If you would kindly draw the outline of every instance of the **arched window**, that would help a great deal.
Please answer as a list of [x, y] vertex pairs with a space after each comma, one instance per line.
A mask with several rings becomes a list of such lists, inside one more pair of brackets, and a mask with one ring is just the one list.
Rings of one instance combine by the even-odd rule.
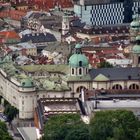
[[131, 84], [129, 87], [129, 89], [138, 90], [139, 88], [140, 87], [136, 84]]
[[80, 93], [82, 89], [85, 90], [87, 89], [83, 86], [81, 86], [77, 88], [76, 92], [79, 93]]
[[74, 75], [74, 68], [72, 68], [72, 75]]
[[82, 75], [82, 70], [83, 69], [79, 68], [79, 75]]
[[81, 68], [82, 64], [82, 61], [79, 61], [79, 65]]
[[122, 88], [122, 86], [118, 84], [115, 85], [111, 88], [117, 90], [123, 89]]

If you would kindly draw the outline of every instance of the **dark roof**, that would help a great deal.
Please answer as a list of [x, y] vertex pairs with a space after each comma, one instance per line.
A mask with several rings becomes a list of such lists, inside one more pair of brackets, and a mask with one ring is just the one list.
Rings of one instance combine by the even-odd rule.
[[51, 22], [47, 23], [49, 22], [43, 22], [45, 23], [41, 22], [44, 27], [44, 28], [51, 29], [56, 31], [60, 31], [62, 27], [61, 28], [62, 24], [61, 22]]
[[33, 34], [27, 34], [22, 37], [21, 42], [25, 42], [32, 41], [32, 43], [36, 43], [47, 42], [52, 42], [57, 41], [54, 35], [49, 33], [35, 33]]
[[0, 29], [6, 28], [5, 27], [9, 24], [5, 22], [6, 21], [0, 20]]
[[34, 13], [29, 17], [31, 17], [36, 19], [41, 18], [39, 17], [43, 14], [41, 13], [36, 12]]
[[85, 3], [85, 5], [89, 5], [102, 4], [107, 4], [114, 3], [121, 2], [121, 0], [93, 0], [95, 1], [91, 0], [86, 0]]
[[140, 68], [138, 67], [128, 67], [126, 68], [103, 68], [95, 69], [91, 69], [89, 73], [92, 79], [94, 79], [97, 75], [102, 74], [111, 80], [140, 80]]
[[84, 28], [80, 28], [79, 27], [78, 32], [85, 33], [90, 35], [94, 35], [101, 34], [99, 35], [106, 34], [124, 34], [129, 33], [129, 24], [122, 24], [120, 25], [119, 23], [118, 25], [114, 25], [104, 26], [97, 26], [91, 27], [85, 26]]
[[80, 19], [75, 19], [70, 22], [70, 26], [74, 27], [78, 27], [83, 28], [86, 24], [87, 23], [82, 23]]
[[[73, 113], [79, 113], [80, 111], [80, 109], [77, 103], [78, 103], [78, 99], [76, 98], [42, 98], [37, 101], [38, 103], [37, 109], [36, 109], [40, 125], [40, 129], [43, 129], [44, 125], [44, 124], [50, 116], [58, 114], [68, 113], [66, 114]], [[51, 110], [45, 110], [45, 107], [47, 107]]]

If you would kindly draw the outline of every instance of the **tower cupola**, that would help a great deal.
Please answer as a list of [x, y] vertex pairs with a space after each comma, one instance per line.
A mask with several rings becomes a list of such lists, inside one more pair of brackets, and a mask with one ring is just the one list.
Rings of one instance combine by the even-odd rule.
[[69, 65], [71, 69], [71, 75], [74, 76], [79, 75], [77, 76], [82, 76], [86, 74], [87, 74], [88, 70], [88, 68], [89, 64], [88, 59], [82, 52], [82, 46], [79, 44], [78, 43], [75, 47], [75, 52], [69, 59]]

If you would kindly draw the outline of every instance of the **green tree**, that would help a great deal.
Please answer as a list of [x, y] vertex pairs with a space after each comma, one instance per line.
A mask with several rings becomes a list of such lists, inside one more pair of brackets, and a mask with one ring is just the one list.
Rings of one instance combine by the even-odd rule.
[[[87, 124], [84, 124], [81, 120], [79, 115], [75, 114], [67, 114], [65, 115], [57, 115], [50, 118], [47, 122], [45, 126], [44, 140], [70, 140], [70, 138], [73, 134], [73, 140], [84, 140], [82, 139], [87, 137], [86, 136], [89, 134], [87, 133], [82, 132], [85, 130], [87, 132], [88, 132], [88, 128], [85, 125]], [[84, 139], [85, 140], [87, 139]]]
[[101, 62], [97, 67], [100, 68], [113, 68], [113, 65], [106, 61]]
[[136, 140], [140, 140], [140, 127], [136, 133]]
[[10, 105], [8, 101], [6, 100], [4, 100], [4, 107], [7, 107], [5, 106]]
[[94, 118], [91, 119], [90, 128], [90, 130], [91, 138], [95, 140], [135, 140], [135, 134], [138, 130], [139, 126], [140, 128], [140, 123], [133, 113], [134, 112], [123, 110], [118, 110], [116, 111], [105, 111], [97, 112], [94, 117]]
[[0, 121], [0, 140], [13, 140], [11, 136], [9, 134], [7, 130], [6, 124], [5, 123]]
[[8, 122], [10, 122], [11, 123], [14, 118], [14, 116], [15, 118], [18, 113], [18, 110], [14, 107], [9, 104], [9, 106], [8, 104], [5, 108], [4, 113], [7, 117], [8, 118]]
[[79, 125], [72, 128], [70, 132], [69, 130], [69, 132], [66, 136], [65, 140], [89, 140], [90, 136], [89, 135], [89, 130], [88, 125], [83, 124], [79, 124]]
[[128, 136], [126, 136], [123, 128], [121, 127], [117, 127], [113, 129], [113, 134], [114, 140], [126, 140], [124, 139]]

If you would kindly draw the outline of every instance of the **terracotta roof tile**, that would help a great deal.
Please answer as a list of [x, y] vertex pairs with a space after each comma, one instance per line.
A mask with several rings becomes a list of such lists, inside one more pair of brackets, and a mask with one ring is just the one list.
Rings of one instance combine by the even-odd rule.
[[4, 32], [0, 32], [0, 38], [13, 38], [20, 39], [19, 35], [14, 31], [2, 31]]
[[36, 4], [39, 9], [44, 9], [45, 8], [46, 9], [55, 8], [56, 5], [61, 6], [63, 8], [68, 8], [73, 6], [72, 0], [58, 0], [60, 1], [56, 0], [35, 0], [35, 6]]
[[3, 10], [5, 11], [1, 11], [0, 14], [0, 18], [10, 17], [12, 19], [17, 20], [21, 20], [22, 17], [26, 15], [26, 12], [21, 11], [17, 10]]

